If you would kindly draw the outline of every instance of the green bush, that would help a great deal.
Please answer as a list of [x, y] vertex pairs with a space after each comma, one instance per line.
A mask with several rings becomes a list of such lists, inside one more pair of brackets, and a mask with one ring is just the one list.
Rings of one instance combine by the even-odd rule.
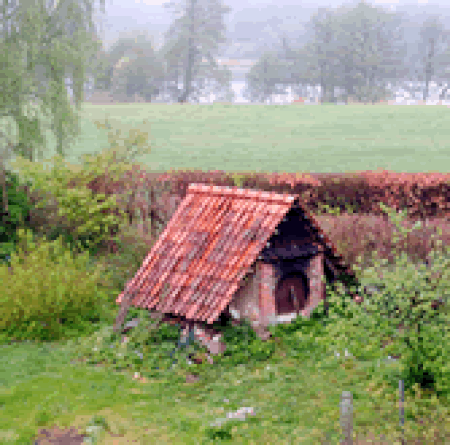
[[30, 231], [18, 229], [18, 250], [11, 255], [11, 271], [7, 265], [0, 265], [0, 279], [2, 286], [0, 297], [2, 316], [0, 320], [0, 331], [18, 339], [39, 338], [46, 340], [58, 338], [63, 335], [63, 327], [81, 325], [105, 318], [104, 308], [110, 298], [97, 283], [109, 272], [91, 263], [88, 252], [76, 255], [64, 245], [61, 238], [50, 243], [45, 238], [38, 240], [34, 239]]
[[111, 273], [107, 280], [102, 280], [102, 285], [114, 291], [120, 290], [119, 293], [124, 289], [127, 282], [130, 278], [134, 276], [141, 266], [143, 261], [151, 249], [154, 243], [154, 239], [141, 233], [134, 226], [128, 226], [119, 233], [117, 239], [117, 251], [112, 254], [105, 254], [99, 260]]
[[[16, 231], [21, 225], [26, 223], [27, 217], [32, 206], [25, 191], [21, 186], [18, 175], [9, 171], [5, 171], [6, 196], [3, 196], [3, 187], [0, 186], [0, 204], [1, 208], [0, 217], [0, 261], [6, 260], [14, 250], [17, 242], [17, 238]], [[8, 212], [4, 206], [4, 198], [7, 198]]]
[[[82, 165], [72, 165], [59, 156], [51, 158], [51, 169], [47, 168], [45, 162], [32, 162], [20, 156], [12, 163], [22, 177], [31, 182], [31, 192], [38, 191], [41, 199], [38, 208], [44, 208], [55, 201], [57, 206], [57, 219], [50, 222], [50, 227], [47, 233], [47, 239], [55, 239], [62, 234], [64, 241], [72, 246], [95, 253], [108, 241], [113, 240], [126, 223], [126, 216], [123, 209], [118, 204], [116, 194], [110, 192], [111, 187], [116, 181], [120, 182], [124, 174], [132, 168], [131, 162], [137, 155], [149, 153], [148, 134], [132, 128], [127, 137], [120, 137], [121, 131], [109, 132], [110, 147], [95, 155], [82, 155]], [[98, 128], [112, 129], [107, 119], [105, 125], [95, 121]]]
[[223, 341], [226, 345], [226, 349], [223, 354], [218, 355], [213, 361], [225, 365], [235, 365], [248, 363], [250, 361], [263, 361], [271, 357], [275, 350], [275, 344], [273, 340], [263, 341], [258, 337], [248, 321], [243, 321], [234, 327], [230, 321], [224, 327], [218, 327], [217, 330], [221, 331], [223, 335]]
[[321, 301], [318, 306], [312, 311], [309, 318], [305, 318], [301, 315], [294, 319], [289, 323], [283, 323], [270, 327], [271, 332], [273, 337], [281, 339], [283, 349], [287, 349], [292, 357], [303, 358], [313, 355], [319, 357], [325, 353], [326, 349], [322, 343], [317, 340], [325, 335], [324, 328], [329, 319], [325, 312], [325, 305]]
[[56, 223], [61, 225], [59, 233], [57, 224], [55, 224], [53, 236], [65, 235], [65, 241], [74, 246], [80, 243], [82, 249], [88, 247], [85, 241], [92, 241], [94, 247], [110, 238], [110, 232], [121, 226], [125, 220], [124, 215], [119, 212], [119, 216], [113, 213], [118, 208], [115, 195], [109, 196], [98, 193], [93, 193], [87, 186], [88, 182], [100, 174], [102, 157], [98, 157], [98, 162], [89, 168], [87, 166], [80, 171], [71, 166], [58, 155], [53, 160], [55, 165], [49, 172], [42, 163], [31, 162], [23, 158], [16, 160], [15, 164], [20, 167], [21, 174], [32, 180], [32, 191], [39, 190], [43, 199], [38, 205], [40, 207], [45, 206], [52, 198], [56, 199], [58, 207], [58, 216], [62, 219]]
[[[373, 296], [365, 296], [363, 304], [355, 305], [347, 290], [339, 283], [335, 286], [327, 285], [327, 299], [329, 313], [324, 335], [316, 338], [331, 354], [338, 352], [342, 355], [345, 349], [360, 360], [379, 361], [390, 356], [400, 356], [398, 372], [390, 377], [390, 384], [396, 385], [400, 379], [404, 380], [406, 389], [412, 390], [417, 384], [422, 389], [430, 390], [441, 396], [450, 394], [450, 369], [444, 358], [449, 356], [450, 322], [448, 311], [448, 302], [450, 270], [450, 261], [448, 257], [448, 249], [441, 249], [445, 252], [443, 258], [440, 251], [432, 252], [431, 259], [432, 268], [414, 265], [405, 253], [398, 252], [394, 265], [388, 264], [388, 260], [381, 261], [371, 258], [375, 266], [359, 270], [361, 288], [360, 293], [369, 285], [374, 286], [380, 290]], [[398, 243], [410, 230], [403, 228], [400, 223], [405, 217], [404, 213], [397, 214], [381, 204], [399, 231], [394, 236], [394, 244]], [[437, 300], [441, 302], [441, 306], [436, 307]], [[437, 241], [438, 249], [441, 243]], [[373, 257], [378, 256], [375, 251]]]
[[84, 358], [88, 364], [96, 364], [101, 363], [111, 367], [116, 370], [122, 370], [128, 368], [134, 371], [139, 371], [144, 368], [148, 374], [157, 373], [166, 371], [170, 369], [174, 360], [181, 362], [180, 358], [184, 351], [178, 351], [171, 358], [171, 354], [176, 349], [180, 333], [179, 327], [166, 324], [156, 326], [154, 320], [151, 320], [146, 310], [131, 308], [126, 318], [126, 322], [137, 315], [140, 319], [140, 323], [127, 334], [128, 342], [121, 342], [121, 333], [114, 333], [111, 325], [97, 334], [94, 345], [90, 339], [80, 339], [77, 346], [74, 350], [74, 359]]
[[[141, 322], [127, 334], [128, 340], [125, 344], [121, 342], [121, 334], [114, 333], [110, 326], [103, 334], [98, 336], [95, 344], [81, 341], [75, 353], [76, 358], [84, 357], [89, 364], [103, 363], [112, 367], [117, 370], [128, 368], [133, 371], [143, 370], [149, 375], [166, 371], [172, 368], [173, 363], [177, 363], [177, 369], [191, 368], [199, 372], [207, 372], [211, 366], [206, 360], [200, 365], [186, 365], [186, 357], [205, 353], [207, 349], [196, 341], [187, 347], [179, 346], [180, 330], [179, 326], [162, 323], [156, 328], [153, 320], [148, 316], [147, 311], [134, 309], [132, 313], [128, 314], [126, 320], [134, 318], [138, 312]], [[237, 364], [245, 364], [252, 361], [264, 361], [271, 357], [275, 350], [275, 340], [261, 341], [247, 322], [237, 326], [228, 325], [217, 329], [222, 331], [224, 335], [223, 339], [227, 347], [226, 351], [220, 355], [214, 356], [214, 366], [233, 366]]]
[[[330, 350], [343, 351], [347, 349], [357, 358], [363, 360], [383, 359], [390, 355], [400, 355], [401, 371], [397, 378], [405, 380], [405, 389], [412, 389], [417, 382], [423, 389], [430, 389], [440, 394], [450, 394], [450, 378], [449, 368], [444, 358], [450, 354], [449, 342], [450, 338], [448, 304], [434, 310], [431, 304], [441, 297], [444, 302], [448, 297], [448, 279], [450, 261], [435, 259], [434, 270], [419, 268], [407, 261], [406, 255], [402, 255], [397, 261], [395, 268], [383, 268], [380, 279], [380, 267], [365, 270], [361, 283], [363, 287], [369, 283], [378, 285], [381, 289], [377, 294], [365, 298], [363, 305], [353, 304], [345, 290], [339, 287], [329, 294], [329, 317], [336, 322], [327, 324], [326, 335], [322, 340]], [[432, 279], [441, 265], [442, 273], [439, 280]], [[388, 341], [392, 342], [382, 350], [381, 346]], [[404, 328], [403, 332], [397, 329]]]

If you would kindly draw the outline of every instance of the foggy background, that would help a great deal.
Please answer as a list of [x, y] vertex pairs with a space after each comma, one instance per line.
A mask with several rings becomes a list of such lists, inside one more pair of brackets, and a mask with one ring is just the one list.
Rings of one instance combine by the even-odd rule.
[[[234, 102], [249, 102], [242, 96], [245, 85], [245, 76], [266, 50], [276, 50], [281, 48], [281, 37], [285, 37], [292, 47], [300, 47], [308, 41], [309, 36], [305, 29], [305, 25], [320, 6], [334, 8], [348, 4], [354, 4], [358, 2], [326, 1], [322, 0], [303, 2], [280, 0], [276, 5], [272, 2], [255, 0], [248, 1], [228, 0], [222, 3], [231, 8], [231, 13], [225, 14], [226, 36], [229, 41], [221, 46], [219, 63], [228, 63], [233, 75], [231, 87], [236, 94]], [[174, 17], [172, 11], [164, 7], [164, 1], [154, 0], [135, 1], [131, 0], [105, 0], [105, 14], [97, 11], [96, 18], [98, 30], [107, 50], [121, 37], [133, 35], [138, 31], [147, 31], [153, 39], [157, 50], [164, 44], [164, 35]], [[404, 13], [404, 38], [408, 45], [408, 55], [418, 52], [419, 27], [430, 14], [439, 16], [446, 29], [450, 29], [450, 2], [443, 0], [430, 3], [422, 1], [378, 1], [367, 2], [375, 6], [381, 6], [387, 10]], [[395, 87], [397, 97], [419, 98], [420, 94], [416, 97], [414, 92], [406, 93], [412, 86], [406, 83], [405, 88]], [[436, 100], [438, 91], [432, 83], [429, 98]], [[289, 95], [282, 97], [282, 103], [290, 102], [299, 95]], [[316, 89], [308, 95], [320, 95], [320, 88]], [[92, 92], [88, 85], [86, 93], [87, 100]], [[211, 101], [207, 99], [199, 101]]]

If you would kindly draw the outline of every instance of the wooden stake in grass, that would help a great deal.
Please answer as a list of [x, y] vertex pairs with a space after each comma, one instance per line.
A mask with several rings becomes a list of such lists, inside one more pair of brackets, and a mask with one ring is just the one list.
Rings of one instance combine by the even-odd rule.
[[341, 445], [353, 445], [352, 431], [353, 433], [353, 406], [352, 393], [348, 391], [343, 391], [341, 397], [341, 415], [340, 422], [341, 426], [344, 436], [344, 441], [341, 442]]
[[399, 380], [399, 409], [400, 425], [402, 429], [402, 439], [401, 441], [402, 445], [406, 444], [405, 443], [404, 438], [404, 428], [403, 430], [404, 424], [404, 382], [403, 380]]

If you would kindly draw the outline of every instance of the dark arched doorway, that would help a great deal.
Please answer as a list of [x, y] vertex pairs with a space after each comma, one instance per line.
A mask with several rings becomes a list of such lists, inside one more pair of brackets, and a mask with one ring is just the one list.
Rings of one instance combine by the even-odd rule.
[[281, 280], [280, 281], [277, 286], [275, 298], [277, 315], [281, 315], [290, 314], [294, 312], [298, 313], [300, 311], [305, 307], [308, 296], [308, 288], [307, 281], [303, 274], [299, 273], [291, 273]]

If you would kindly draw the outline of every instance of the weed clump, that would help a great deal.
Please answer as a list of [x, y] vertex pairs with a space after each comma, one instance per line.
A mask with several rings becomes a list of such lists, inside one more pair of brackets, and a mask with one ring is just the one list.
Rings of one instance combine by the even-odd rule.
[[10, 267], [0, 264], [0, 281], [4, 284], [0, 297], [2, 308], [2, 317], [0, 321], [0, 332], [18, 339], [54, 340], [61, 337], [66, 329], [78, 325], [80, 329], [103, 318], [103, 307], [110, 297], [97, 285], [101, 276], [108, 272], [90, 261], [89, 252], [76, 255], [62, 242], [62, 237], [50, 242], [45, 239], [33, 239], [31, 232], [20, 229], [18, 233], [18, 248], [11, 255]]

